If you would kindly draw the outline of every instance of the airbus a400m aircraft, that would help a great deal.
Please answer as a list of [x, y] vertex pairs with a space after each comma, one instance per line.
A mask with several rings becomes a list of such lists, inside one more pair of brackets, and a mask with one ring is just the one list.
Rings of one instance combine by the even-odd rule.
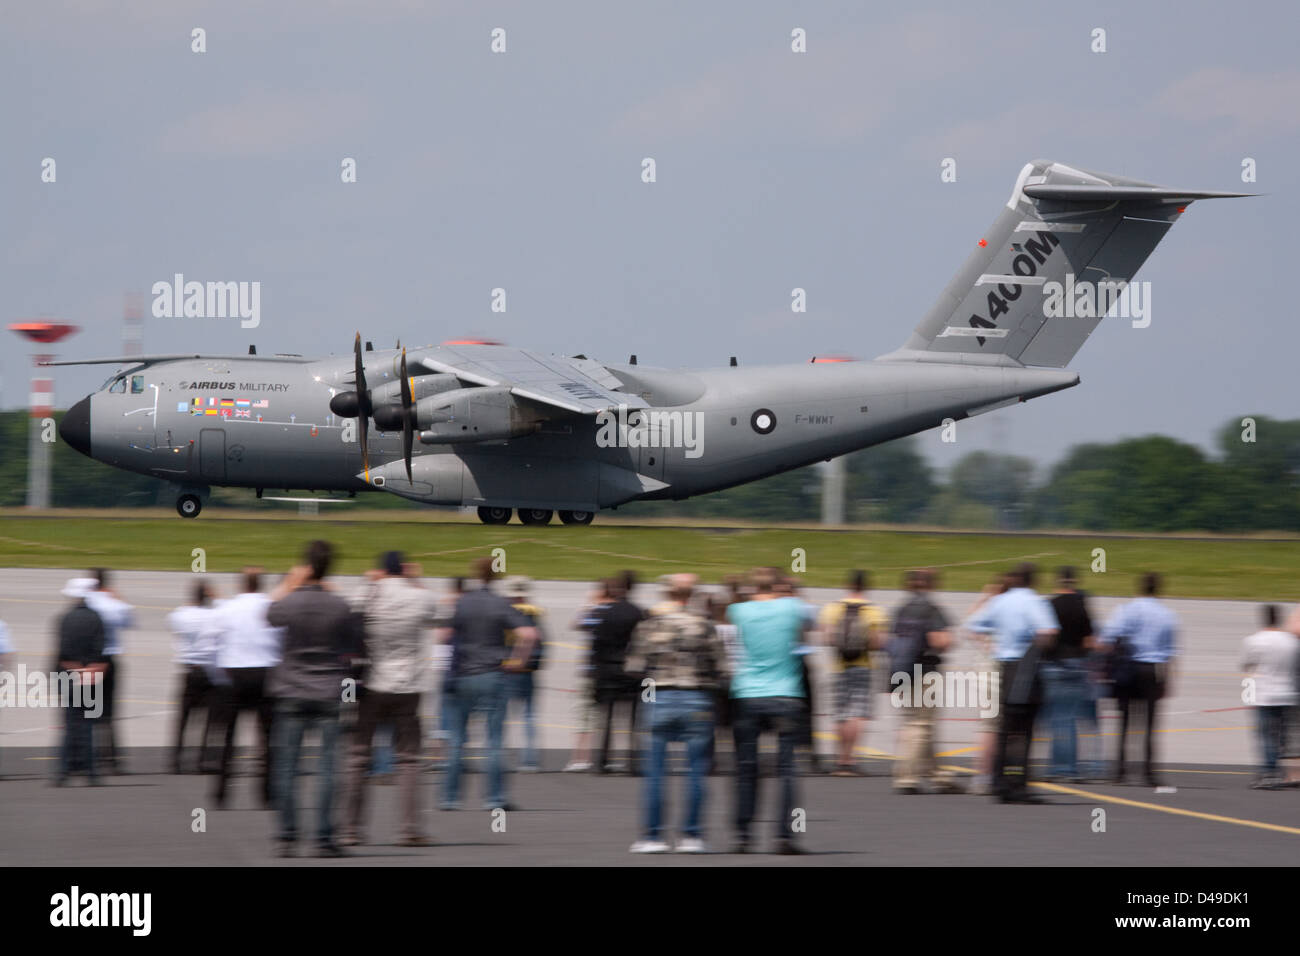
[[351, 357], [161, 355], [53, 363], [121, 365], [101, 390], [74, 404], [60, 424], [62, 440], [93, 459], [175, 483], [179, 514], [195, 518], [212, 486], [343, 492], [374, 490], [436, 505], [476, 506], [483, 522], [546, 524], [557, 510], [564, 523], [587, 524], [598, 510], [641, 499], [679, 499], [734, 486], [1074, 386], [1080, 381], [1066, 366], [1099, 322], [1105, 306], [1058, 317], [1043, 305], [1053, 284], [1118, 288], [1127, 283], [1191, 201], [1244, 194], [1169, 188], [1039, 160], [1024, 167], [994, 224], [902, 347], [872, 361], [672, 370], [544, 354], [501, 345], [456, 343], [400, 350], [363, 350], [359, 334]]

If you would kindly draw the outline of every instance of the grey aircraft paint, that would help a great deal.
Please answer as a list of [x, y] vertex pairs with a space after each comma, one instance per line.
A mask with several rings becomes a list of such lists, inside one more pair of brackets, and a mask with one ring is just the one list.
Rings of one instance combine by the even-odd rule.
[[[511, 508], [535, 523], [559, 509], [563, 520], [585, 523], [595, 511], [639, 499], [678, 499], [734, 486], [1076, 385], [1079, 377], [1064, 369], [1101, 319], [1044, 317], [1042, 284], [1072, 275], [1084, 280], [1127, 282], [1192, 200], [1241, 194], [1171, 189], [1041, 161], [1024, 166], [1005, 209], [901, 349], [873, 361], [677, 370], [610, 364], [483, 344], [377, 351], [313, 360], [292, 356], [155, 356], [88, 360], [124, 366], [101, 390], [73, 405], [59, 428], [66, 443], [96, 460], [175, 483], [180, 514], [193, 518], [212, 486], [352, 492], [376, 489], [435, 505], [478, 505], [484, 521], [508, 520]], [[365, 456], [358, 437], [355, 363], [360, 360], [373, 409]], [[408, 415], [413, 433], [408, 481], [401, 421]], [[402, 360], [410, 393], [402, 399]]]

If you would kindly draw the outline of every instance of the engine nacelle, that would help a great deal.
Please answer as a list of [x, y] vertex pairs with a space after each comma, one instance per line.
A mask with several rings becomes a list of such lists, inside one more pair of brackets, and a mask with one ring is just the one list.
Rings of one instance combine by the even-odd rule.
[[[370, 397], [376, 424], [382, 430], [401, 430], [401, 380], [386, 382], [370, 389]], [[412, 401], [417, 402], [423, 398], [460, 388], [460, 384], [455, 375], [444, 373], [415, 376], [412, 381]], [[359, 403], [357, 393], [350, 390], [336, 393], [329, 402], [329, 407], [334, 414], [344, 418], [356, 418], [359, 413]]]
[[[457, 376], [446, 373], [435, 373], [415, 376], [412, 380], [412, 402], [418, 402], [424, 398], [461, 388]], [[401, 399], [401, 384], [399, 379], [371, 387], [370, 394], [372, 405], [376, 408], [385, 405], [397, 405], [400, 409]]]
[[541, 426], [542, 418], [534, 409], [521, 403], [504, 387], [475, 387], [455, 390], [421, 400], [416, 406], [416, 422], [420, 429], [419, 440], [425, 444], [482, 442], [520, 437], [533, 433]]

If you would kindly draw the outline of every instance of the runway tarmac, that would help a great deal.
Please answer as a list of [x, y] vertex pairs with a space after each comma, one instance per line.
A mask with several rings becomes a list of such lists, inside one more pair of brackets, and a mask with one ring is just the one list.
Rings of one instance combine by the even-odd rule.
[[[1250, 791], [1256, 756], [1252, 712], [1242, 701], [1238, 660], [1242, 639], [1257, 628], [1254, 602], [1170, 600], [1182, 626], [1174, 695], [1165, 701], [1157, 754], [1173, 794], [1136, 787], [1040, 787], [1051, 807], [1006, 807], [975, 796], [904, 797], [890, 794], [887, 777], [897, 729], [888, 697], [879, 694], [861, 752], [877, 776], [856, 780], [809, 776], [802, 780], [809, 818], [808, 843], [819, 863], [1117, 864], [1292, 863], [1300, 830], [1300, 798], [1295, 791]], [[232, 864], [269, 862], [270, 815], [252, 806], [251, 781], [239, 781], [233, 810], [209, 812], [207, 834], [191, 834], [191, 812], [206, 805], [208, 777], [162, 775], [162, 746], [170, 741], [177, 681], [165, 615], [185, 598], [192, 574], [118, 571], [116, 590], [137, 608], [137, 625], [125, 638], [118, 731], [133, 772], [98, 790], [47, 786], [62, 718], [56, 709], [0, 709], [0, 788], [6, 809], [0, 820], [0, 863], [29, 864], [59, 860], [92, 864]], [[443, 813], [433, 810], [438, 774], [426, 774], [422, 799], [440, 847], [421, 851], [382, 846], [343, 863], [628, 863], [627, 845], [636, 836], [637, 781], [629, 777], [554, 773], [513, 776], [515, 810], [505, 835], [492, 832], [486, 812]], [[540, 734], [547, 768], [559, 769], [573, 740], [572, 706], [580, 641], [568, 627], [590, 589], [573, 582], [538, 582], [532, 600], [548, 611], [551, 645], [539, 682]], [[62, 584], [80, 571], [0, 569], [0, 619], [9, 624], [17, 649], [15, 664], [48, 668]], [[939, 725], [943, 759], [958, 768], [969, 765], [980, 723], [975, 709], [948, 712]], [[725, 847], [733, 781], [714, 778], [710, 834]], [[824, 753], [834, 745], [825, 680], [828, 649], [812, 659], [820, 696], [818, 742]], [[376, 787], [374, 838], [395, 839], [395, 788]], [[942, 592], [939, 603], [956, 619], [973, 603], [972, 594]], [[964, 645], [950, 655], [945, 666], [958, 669], [977, 667], [977, 651]], [[1113, 754], [1117, 720], [1103, 713], [1101, 743]], [[837, 591], [810, 589], [803, 595], [816, 605], [838, 598]], [[873, 597], [890, 610], [902, 600], [898, 592], [879, 591]], [[643, 604], [657, 600], [656, 587], [647, 583], [633, 596]], [[211, 574], [223, 594], [234, 590], [234, 576]], [[1102, 618], [1119, 600], [1100, 597], [1093, 609]], [[520, 726], [512, 713], [507, 744], [520, 743]], [[1097, 808], [1107, 811], [1106, 832], [1093, 831]], [[470, 778], [470, 799], [480, 794], [478, 779]], [[338, 579], [342, 591], [357, 586], [356, 580]], [[251, 726], [241, 733], [241, 742], [252, 744]], [[427, 586], [441, 591], [446, 583], [430, 579]]]

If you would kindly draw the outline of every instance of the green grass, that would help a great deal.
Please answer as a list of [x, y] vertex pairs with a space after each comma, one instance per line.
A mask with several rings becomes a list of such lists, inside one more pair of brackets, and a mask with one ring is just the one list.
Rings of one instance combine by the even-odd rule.
[[[1046, 570], [1067, 563], [1078, 567], [1084, 587], [1097, 594], [1129, 595], [1135, 574], [1149, 568], [1164, 572], [1170, 596], [1300, 601], [1300, 540], [1132, 538], [1084, 534], [1040, 535], [922, 533], [891, 530], [836, 531], [762, 526], [709, 527], [611, 523], [602, 516], [591, 527], [490, 527], [437, 512], [415, 515], [350, 513], [333, 518], [231, 516], [210, 511], [192, 522], [150, 511], [123, 516], [120, 512], [53, 513], [41, 518], [10, 510], [0, 514], [0, 567], [35, 567], [191, 570], [193, 548], [204, 548], [207, 571], [233, 571], [252, 563], [276, 572], [295, 564], [304, 542], [319, 536], [332, 541], [340, 552], [339, 572], [359, 573], [384, 549], [402, 550], [431, 576], [463, 575], [472, 559], [504, 547], [508, 572], [543, 579], [591, 580], [630, 567], [648, 581], [670, 571], [694, 570], [709, 582], [762, 564], [790, 568], [794, 548], [805, 550], [807, 571], [800, 578], [812, 586], [839, 586], [847, 567], [865, 567], [880, 587], [895, 587], [906, 567], [939, 567], [944, 589], [977, 590], [997, 572], [1028, 559]], [[1090, 573], [1094, 548], [1105, 548], [1107, 573]]]

